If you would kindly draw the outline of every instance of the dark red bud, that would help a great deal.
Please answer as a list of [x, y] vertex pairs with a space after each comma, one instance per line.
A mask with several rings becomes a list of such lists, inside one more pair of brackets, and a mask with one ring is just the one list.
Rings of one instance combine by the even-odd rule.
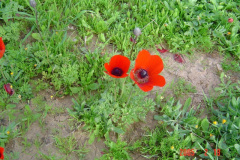
[[14, 94], [14, 90], [11, 88], [11, 84], [7, 83], [9, 84], [5, 84], [4, 87], [5, 91], [10, 95], [13, 95]]

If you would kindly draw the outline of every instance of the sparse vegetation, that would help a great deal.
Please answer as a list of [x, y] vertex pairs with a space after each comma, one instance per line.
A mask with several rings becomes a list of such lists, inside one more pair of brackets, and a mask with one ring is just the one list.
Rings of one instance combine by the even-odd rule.
[[[239, 63], [240, 59], [239, 30], [240, 2], [236, 0], [199, 0], [170, 0], [160, 1], [148, 0], [144, 1], [138, 0], [123, 1], [95, 0], [90, 1], [68, 0], [58, 1], [50, 0], [43, 2], [39, 0], [13, 0], [0, 1], [0, 87], [0, 140], [0, 160], [2, 155], [8, 160], [33, 158], [49, 160], [76, 159], [131, 159], [135, 156], [147, 159], [235, 159], [240, 159], [240, 142], [239, 138], [240, 118], [240, 85], [239, 76], [240, 68]], [[217, 51], [221, 57], [221, 62], [208, 63], [207, 58], [202, 61], [204, 68], [200, 72], [210, 72], [220, 76], [214, 80], [217, 86], [204, 82], [203, 90], [199, 91], [189, 77], [178, 76], [173, 72], [163, 72], [172, 68], [170, 59], [172, 58], [175, 66], [179, 67], [177, 71], [190, 69], [186, 67], [180, 67], [189, 62], [184, 60], [190, 54], [197, 59], [202, 56], [197, 51], [203, 52], [208, 56]], [[137, 132], [138, 136], [132, 135], [131, 142], [126, 138], [131, 129], [133, 134]], [[111, 59], [118, 54], [119, 62]], [[149, 112], [154, 113], [154, 117], [147, 118]], [[132, 127], [136, 124], [141, 124], [139, 128]], [[196, 102], [200, 98], [205, 103]], [[153, 89], [152, 86], [163, 87]], [[213, 85], [215, 89], [209, 90]]]

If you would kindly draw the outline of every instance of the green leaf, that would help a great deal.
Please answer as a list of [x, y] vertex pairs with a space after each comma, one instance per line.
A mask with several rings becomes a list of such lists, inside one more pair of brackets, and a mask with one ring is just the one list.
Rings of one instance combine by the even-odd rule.
[[71, 92], [74, 94], [79, 93], [81, 91], [81, 87], [70, 87]]
[[183, 117], [184, 115], [187, 111], [190, 106], [191, 102], [191, 98], [188, 98], [185, 103], [183, 109], [182, 113]]
[[8, 109], [12, 109], [16, 107], [16, 105], [14, 104], [9, 104], [5, 107]]
[[207, 118], [203, 119], [201, 123], [201, 127], [202, 127], [204, 131], [207, 131], [209, 127], [209, 122]]
[[40, 41], [41, 41], [41, 37], [39, 33], [32, 33], [32, 37], [37, 40]]
[[119, 134], [121, 134], [125, 133], [123, 130], [114, 126], [112, 128], [113, 131]]
[[163, 117], [158, 115], [154, 115], [154, 119], [157, 120], [163, 120]]
[[231, 113], [235, 116], [239, 113], [230, 105], [229, 104], [228, 108]]
[[82, 25], [87, 28], [90, 29], [92, 29], [90, 25], [88, 25], [86, 21], [83, 19], [82, 20]]
[[194, 136], [192, 132], [190, 135], [192, 140], [192, 142], [196, 142], [198, 139], [195, 135]]
[[101, 121], [101, 117], [95, 117], [95, 122], [98, 123]]
[[22, 70], [19, 72], [18, 73], [15, 77], [14, 80], [16, 81], [23, 72], [23, 70]]
[[223, 137], [219, 142], [219, 144], [218, 145], [220, 149], [227, 149], [228, 147], [224, 141]]
[[232, 100], [233, 107], [237, 108], [237, 101], [235, 97], [233, 97]]
[[239, 144], [235, 144], [234, 146], [235, 148], [238, 152], [239, 155], [240, 153], [240, 145]]
[[106, 39], [103, 33], [102, 32], [99, 36], [100, 39], [103, 43], [104, 41], [105, 43]]
[[88, 87], [90, 90], [97, 90], [99, 88], [99, 84], [95, 83], [90, 84]]
[[95, 138], [95, 134], [93, 132], [90, 136], [88, 143], [91, 144], [94, 142]]

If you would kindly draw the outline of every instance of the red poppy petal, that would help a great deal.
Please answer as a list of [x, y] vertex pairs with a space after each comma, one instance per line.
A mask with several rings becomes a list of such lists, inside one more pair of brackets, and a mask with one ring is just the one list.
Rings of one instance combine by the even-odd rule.
[[4, 159], [4, 156], [3, 151], [4, 153], [4, 148], [2, 147], [0, 147], [0, 156], [1, 154], [0, 159]]
[[132, 69], [130, 73], [130, 77], [136, 84], [137, 82], [134, 78], [133, 71], [134, 73], [134, 69]]
[[3, 41], [1, 36], [0, 38], [0, 60], [3, 56], [5, 51], [5, 46]]
[[140, 89], [145, 92], [147, 92], [151, 90], [152, 90], [153, 86], [151, 83], [139, 84], [134, 78], [133, 72], [134, 70], [133, 68], [130, 73], [130, 77], [135, 83], [136, 84], [137, 84]]
[[184, 63], [185, 62], [181, 55], [177, 54], [174, 54], [174, 60], [180, 63]]
[[153, 85], [149, 84], [151, 83], [147, 83], [145, 84], [137, 84], [142, 91], [147, 92], [152, 90], [153, 89]]
[[111, 73], [111, 68], [108, 63], [105, 63], [104, 66], [106, 70], [110, 73]]
[[5, 46], [3, 41], [1, 36], [0, 39], [0, 50], [5, 50]]
[[156, 55], [152, 55], [150, 58], [149, 62], [146, 68], [146, 69], [148, 72], [149, 76], [153, 75], [154, 74], [158, 74], [163, 70], [164, 66], [162, 59], [161, 60], [160, 56]]
[[161, 49], [157, 48], [157, 51], [161, 53], [164, 53], [168, 51], [168, 50], [163, 48]]
[[150, 54], [147, 50], [143, 50], [141, 51], [140, 51], [136, 59], [135, 64], [135, 68], [133, 69], [140, 69], [138, 68], [146, 69], [147, 66], [151, 56]]
[[5, 50], [0, 50], [0, 59], [3, 57]]
[[112, 57], [109, 64], [111, 68], [111, 69], [117, 67], [121, 68], [123, 72], [123, 73], [127, 73], [129, 69], [130, 65], [130, 61], [127, 57], [120, 55], [116, 55]]
[[154, 75], [150, 76], [149, 82], [147, 82], [154, 86], [156, 86], [163, 87], [166, 83], [166, 81], [164, 77], [160, 75]]

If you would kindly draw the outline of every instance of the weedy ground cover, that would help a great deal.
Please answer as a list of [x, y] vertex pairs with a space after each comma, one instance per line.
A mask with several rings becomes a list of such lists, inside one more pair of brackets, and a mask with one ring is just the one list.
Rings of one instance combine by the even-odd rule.
[[[90, 158], [109, 159], [132, 159], [133, 155], [138, 155], [146, 159], [184, 159], [188, 158], [229, 159], [240, 157], [239, 131], [240, 125], [239, 119], [240, 95], [239, 81], [230, 81], [232, 76], [229, 71], [239, 74], [240, 70], [239, 62], [240, 58], [239, 31], [240, 1], [212, 0], [208, 1], [185, 0], [147, 1], [135, 0], [125, 1], [109, 0], [89, 1], [65, 0], [61, 1], [51, 0], [43, 2], [39, 1], [5, 0], [0, 2], [0, 35], [1, 39], [0, 50], [0, 67], [1, 73], [0, 86], [3, 86], [0, 92], [0, 146], [6, 149], [0, 149], [0, 158], [4, 155], [6, 159], [21, 159], [28, 149], [36, 147], [37, 153], [36, 159], [54, 159], [69, 158], [84, 159], [89, 154], [85, 146], [78, 143], [78, 139], [71, 134], [81, 128], [89, 133], [88, 139], [85, 144], [92, 144], [97, 139], [104, 139], [105, 148], [100, 156]], [[163, 71], [169, 67], [165, 59], [159, 58], [168, 53], [176, 53], [172, 58], [181, 65], [188, 62], [184, 58], [190, 56], [199, 57], [199, 51], [209, 54], [216, 51], [223, 57], [219, 86], [214, 90], [210, 91], [214, 96], [203, 92], [199, 93], [195, 86], [183, 77], [170, 81]], [[148, 112], [155, 112], [154, 121], [159, 121], [153, 129], [147, 128], [142, 132], [142, 136], [130, 143], [124, 137], [134, 123], [145, 122]], [[48, 131], [47, 118], [65, 114], [69, 115], [69, 127], [74, 129], [67, 135], [61, 136], [59, 128]], [[56, 149], [52, 155], [40, 149], [44, 146], [37, 135], [33, 142], [29, 141], [28, 134], [34, 125], [39, 125], [41, 129], [39, 135], [44, 134], [51, 135], [51, 143]], [[55, 104], [47, 103], [70, 95], [73, 105], [54, 108]], [[20, 140], [23, 148], [19, 151], [11, 150], [10, 144], [16, 140]], [[206, 102], [195, 106], [192, 94], [203, 94], [202, 99]], [[39, 95], [42, 90], [51, 90], [51, 94], [47, 97]], [[163, 89], [156, 89], [152, 91], [153, 86], [163, 87]], [[170, 94], [166, 94], [165, 90], [171, 90]], [[92, 42], [97, 44], [90, 49]], [[149, 55], [147, 50], [156, 55]], [[156, 98], [151, 96], [157, 92]], [[158, 75], [163, 69], [162, 76]], [[113, 60], [117, 54], [117, 60]]]

